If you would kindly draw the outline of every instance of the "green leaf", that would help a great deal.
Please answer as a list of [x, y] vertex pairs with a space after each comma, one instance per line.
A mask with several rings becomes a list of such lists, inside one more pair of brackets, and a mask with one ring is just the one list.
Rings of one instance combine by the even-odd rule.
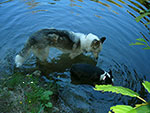
[[142, 14], [139, 16], [135, 18], [136, 22], [138, 22], [144, 17], [148, 15], [150, 15], [150, 13], [149, 12], [145, 12], [147, 13]]
[[45, 104], [46, 107], [51, 108], [52, 107], [52, 103], [51, 102], [47, 102], [49, 103]]
[[143, 25], [147, 25], [150, 24], [150, 22], [147, 23]]
[[146, 88], [144, 89], [148, 89], [147, 90], [150, 94], [150, 82], [146, 81], [143, 81], [145, 82], [141, 84]]
[[133, 109], [126, 113], [150, 113], [150, 105], [146, 104], [148, 105], [142, 105]]
[[115, 105], [117, 106], [113, 106], [109, 109], [116, 113], [128, 113], [126, 112], [133, 110], [131, 109], [135, 109], [133, 107], [126, 105]]
[[150, 45], [149, 47], [143, 48], [144, 49], [150, 49]]
[[42, 113], [45, 107], [44, 108], [42, 103], [40, 106], [40, 111], [39, 109], [38, 113]]
[[54, 93], [51, 91], [45, 91], [41, 96], [41, 100], [50, 100], [50, 97], [48, 97]]
[[120, 93], [120, 94], [129, 96], [134, 97], [138, 97], [139, 95], [139, 94], [127, 88], [126, 88], [119, 86], [105, 85], [96, 85], [94, 89], [94, 90], [107, 92], [111, 92]]
[[140, 38], [136, 39], [136, 40], [147, 43], [147, 41], [143, 38]]
[[139, 42], [134, 43], [128, 44], [131, 45], [144, 45], [146, 44]]

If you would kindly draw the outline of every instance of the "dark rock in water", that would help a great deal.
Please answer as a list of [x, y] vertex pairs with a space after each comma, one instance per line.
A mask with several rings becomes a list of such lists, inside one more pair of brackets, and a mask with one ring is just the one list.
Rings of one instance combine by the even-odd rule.
[[88, 64], [73, 64], [70, 71], [71, 73], [71, 82], [74, 84], [87, 84], [95, 86], [93, 85], [98, 84], [113, 84], [113, 80], [112, 73], [110, 72], [108, 73], [103, 70], [102, 69], [92, 65]]
[[[103, 93], [96, 91], [94, 91], [92, 86], [86, 85], [78, 85], [70, 84], [69, 82], [59, 81], [57, 83], [59, 87], [59, 98], [57, 102], [56, 103], [56, 107], [59, 108], [59, 112], [56, 113], [108, 113], [109, 109], [112, 105], [112, 103], [107, 102], [114, 99], [114, 97], [111, 93], [109, 94]], [[110, 97], [111, 95], [111, 98], [107, 98]]]

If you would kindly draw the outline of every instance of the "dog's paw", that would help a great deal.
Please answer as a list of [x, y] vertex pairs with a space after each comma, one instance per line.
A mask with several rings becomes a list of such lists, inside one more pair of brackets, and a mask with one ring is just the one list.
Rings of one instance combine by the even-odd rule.
[[24, 58], [19, 55], [16, 55], [15, 60], [16, 67], [18, 67], [22, 66], [23, 62], [24, 62]]

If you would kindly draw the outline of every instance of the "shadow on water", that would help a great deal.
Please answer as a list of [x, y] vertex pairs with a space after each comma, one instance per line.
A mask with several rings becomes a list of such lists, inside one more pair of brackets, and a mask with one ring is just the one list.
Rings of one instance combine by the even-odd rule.
[[45, 64], [44, 66], [41, 64], [37, 64], [39, 69], [40, 69], [45, 73], [43, 74], [47, 75], [53, 72], [64, 72], [68, 69], [70, 69], [71, 65], [77, 63], [86, 63], [88, 62], [89, 64], [96, 65], [96, 62], [89, 57], [87, 56], [81, 55], [77, 57], [74, 59], [70, 59], [68, 56], [68, 54], [64, 54], [60, 56], [59, 59], [60, 60], [54, 59], [52, 59], [51, 63], [47, 63], [45, 67]]

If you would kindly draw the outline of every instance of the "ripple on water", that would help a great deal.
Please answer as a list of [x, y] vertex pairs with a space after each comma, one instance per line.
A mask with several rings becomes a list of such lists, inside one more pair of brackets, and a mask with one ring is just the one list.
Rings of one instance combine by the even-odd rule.
[[[141, 32], [147, 37], [149, 37], [148, 31], [142, 23], [136, 23], [133, 15], [139, 15], [139, 13], [130, 6], [135, 6], [129, 1], [121, 3], [116, 2], [123, 7], [121, 8], [117, 5], [113, 4], [109, 1], [101, 1], [98, 3], [91, 1], [82, 1], [84, 2], [77, 1], [73, 2], [60, 0], [61, 1], [54, 1], [50, 3], [46, 1], [31, 1], [24, 0], [20, 1], [14, 1], [1, 4], [0, 11], [1, 16], [0, 29], [1, 38], [0, 49], [0, 54], [2, 61], [0, 59], [0, 70], [5, 70], [9, 73], [13, 73], [15, 69], [14, 66], [14, 57], [18, 51], [20, 51], [23, 46], [30, 35], [36, 31], [45, 28], [50, 28], [52, 27], [62, 29], [71, 30], [77, 32], [81, 32], [86, 34], [90, 32], [99, 36], [99, 37], [106, 36], [107, 40], [104, 44], [102, 52], [100, 54], [97, 66], [102, 68], [107, 71], [112, 69], [115, 82], [114, 84], [118, 86], [123, 86], [131, 89], [147, 97], [141, 85], [141, 82], [146, 79], [146, 80], [150, 80], [148, 76], [149, 72], [149, 63], [150, 65], [149, 57], [149, 53], [142, 50], [138, 47], [133, 47], [129, 46], [130, 43], [135, 41], [136, 38], [142, 38]], [[82, 110], [88, 110], [91, 112], [99, 113], [100, 111], [104, 112], [108, 112], [110, 106], [117, 104], [130, 104], [134, 101], [135, 104], [138, 101], [129, 97], [110, 93], [106, 93], [98, 92], [94, 91], [91, 86], [85, 85], [76, 85], [70, 84], [70, 75], [68, 71], [73, 63], [88, 63], [96, 65], [90, 57], [84, 56], [82, 55], [76, 59], [72, 60], [67, 57], [67, 55], [62, 55], [59, 51], [56, 56], [56, 50], [53, 48], [51, 56], [48, 64], [37, 64], [35, 57], [31, 56], [20, 70], [23, 71], [32, 71], [36, 69], [40, 69], [48, 75], [51, 73], [56, 72], [60, 77], [60, 86], [63, 88], [61, 98], [64, 105], [69, 104], [75, 106], [75, 101], [81, 103], [76, 107], [80, 108], [79, 105], [81, 105]], [[66, 96], [67, 100], [64, 102]], [[66, 105], [64, 109], [67, 109]], [[133, 16], [130, 15], [132, 12]], [[12, 49], [9, 51], [7, 50]]]

